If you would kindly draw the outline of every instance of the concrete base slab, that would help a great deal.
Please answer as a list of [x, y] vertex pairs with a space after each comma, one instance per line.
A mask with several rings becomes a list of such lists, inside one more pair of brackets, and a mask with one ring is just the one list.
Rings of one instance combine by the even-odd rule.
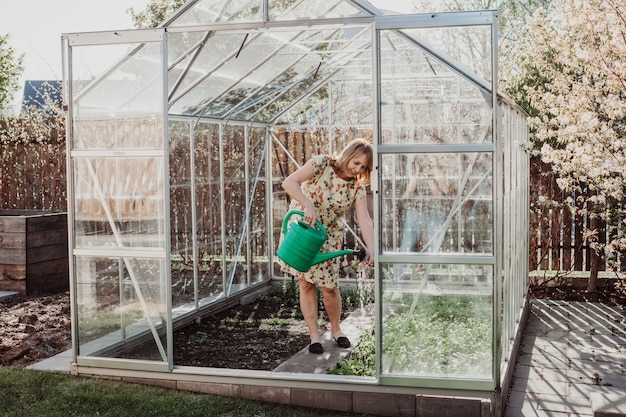
[[70, 373], [70, 369], [72, 358], [72, 349], [66, 351], [49, 358], [43, 360], [27, 367], [27, 369], [46, 371], [66, 373]]
[[0, 291], [0, 303], [4, 302], [10, 299], [10, 298], [19, 294], [19, 292], [13, 291]]

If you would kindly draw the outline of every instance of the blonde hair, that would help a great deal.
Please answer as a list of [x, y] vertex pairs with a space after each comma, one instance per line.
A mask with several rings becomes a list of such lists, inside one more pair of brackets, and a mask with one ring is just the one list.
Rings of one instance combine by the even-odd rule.
[[365, 155], [367, 159], [366, 168], [357, 176], [357, 180], [364, 185], [369, 185], [371, 176], [371, 172], [373, 169], [373, 147], [369, 142], [362, 138], [358, 138], [349, 142], [338, 155], [332, 158], [331, 161], [332, 166], [346, 173], [348, 163], [353, 159], [357, 157], [361, 154]]

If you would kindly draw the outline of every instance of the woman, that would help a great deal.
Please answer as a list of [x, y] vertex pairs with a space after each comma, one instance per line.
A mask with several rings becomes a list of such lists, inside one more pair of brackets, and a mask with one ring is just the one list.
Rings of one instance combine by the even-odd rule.
[[[355, 139], [349, 143], [336, 158], [324, 154], [314, 157], [282, 182], [283, 189], [293, 198], [289, 209], [304, 211], [304, 221], [312, 225], [318, 221], [327, 229], [328, 237], [320, 252], [328, 252], [341, 250], [343, 246], [343, 216], [354, 204], [358, 222], [366, 247], [366, 255], [361, 265], [373, 265], [373, 225], [368, 209], [366, 197], [366, 187], [370, 181], [370, 174], [373, 168], [373, 150], [371, 145], [363, 139]], [[338, 283], [339, 263], [333, 259], [314, 265], [305, 274], [290, 267], [281, 261], [283, 271], [290, 273], [298, 278], [300, 290], [300, 305], [310, 336], [309, 352], [316, 354], [323, 353], [318, 326], [318, 308], [316, 292], [316, 285], [321, 287], [324, 305], [331, 327], [332, 337], [339, 347], [346, 348], [351, 346], [349, 339], [344, 335], [340, 327], [341, 305], [341, 297]]]
[[404, 252], [440, 252], [444, 230], [441, 230], [444, 224], [450, 208], [445, 203], [449, 201], [450, 187], [447, 177], [439, 162], [444, 157], [437, 155], [423, 155], [414, 157], [413, 165], [414, 169], [413, 175], [403, 195], [403, 200], [405, 209], [402, 239], [400, 250]]

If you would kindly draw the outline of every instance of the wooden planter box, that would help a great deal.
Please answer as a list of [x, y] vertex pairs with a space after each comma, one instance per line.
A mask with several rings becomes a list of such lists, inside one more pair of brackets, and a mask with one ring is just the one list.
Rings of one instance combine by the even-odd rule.
[[25, 295], [40, 293], [60, 291], [69, 288], [67, 213], [54, 213], [37, 211], [17, 210], [0, 210], [0, 291], [15, 291]]

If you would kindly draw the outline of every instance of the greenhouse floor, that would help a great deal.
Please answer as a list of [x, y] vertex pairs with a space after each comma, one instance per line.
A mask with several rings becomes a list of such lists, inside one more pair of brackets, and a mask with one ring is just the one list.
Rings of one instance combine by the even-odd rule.
[[[540, 300], [534, 299], [532, 303], [522, 342], [504, 417], [559, 417], [582, 416], [607, 417], [626, 417], [626, 325], [623, 313], [619, 308], [611, 307], [599, 303]], [[319, 372], [318, 356], [306, 354], [305, 349], [275, 370], [290, 372]], [[31, 369], [69, 372], [72, 352], [66, 352], [33, 365]], [[365, 318], [352, 317], [350, 323], [341, 324], [347, 332], [357, 331], [370, 320]], [[345, 355], [345, 349], [333, 348], [331, 340], [325, 340], [327, 355]]]

